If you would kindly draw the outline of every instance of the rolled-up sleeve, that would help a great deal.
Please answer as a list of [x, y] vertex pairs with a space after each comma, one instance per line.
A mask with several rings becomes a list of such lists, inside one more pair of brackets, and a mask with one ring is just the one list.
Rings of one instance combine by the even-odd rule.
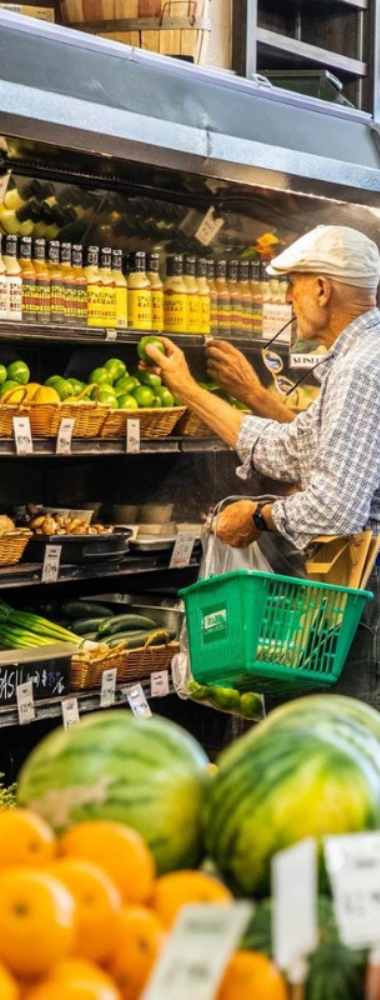
[[253, 469], [274, 479], [290, 482], [297, 482], [300, 477], [300, 469], [297, 448], [297, 419], [289, 423], [281, 424], [275, 421], [253, 416], [247, 416], [242, 423], [236, 445], [236, 449], [242, 462], [241, 466], [237, 468], [237, 475], [243, 479], [247, 479]]

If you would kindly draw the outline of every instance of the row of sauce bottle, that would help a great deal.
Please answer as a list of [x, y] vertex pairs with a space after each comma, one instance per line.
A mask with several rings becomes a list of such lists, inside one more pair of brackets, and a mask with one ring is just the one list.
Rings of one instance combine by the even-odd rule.
[[258, 261], [216, 260], [196, 257], [192, 255], [171, 255], [166, 258], [166, 279], [160, 279], [160, 254], [138, 251], [127, 255], [127, 278], [123, 272], [123, 254], [121, 250], [95, 246], [83, 247], [79, 244], [11, 235], [0, 236], [0, 319], [84, 327], [100, 327], [174, 333], [257, 336], [262, 335], [262, 312], [265, 302], [285, 302], [286, 286], [280, 281], [269, 281], [264, 268]]

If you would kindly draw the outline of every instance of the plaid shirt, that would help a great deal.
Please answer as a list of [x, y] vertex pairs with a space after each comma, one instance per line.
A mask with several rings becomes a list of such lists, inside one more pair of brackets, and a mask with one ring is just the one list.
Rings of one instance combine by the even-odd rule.
[[315, 374], [321, 385], [320, 394], [307, 411], [301, 413], [290, 423], [281, 424], [275, 421], [253, 416], [244, 418], [235, 447], [243, 464], [236, 472], [242, 479], [248, 478], [251, 468], [274, 479], [301, 484], [301, 491], [272, 503], [272, 516], [278, 531], [301, 550], [311, 539], [321, 534], [347, 535], [367, 528], [380, 535], [380, 311], [374, 307], [348, 325], [338, 338]]

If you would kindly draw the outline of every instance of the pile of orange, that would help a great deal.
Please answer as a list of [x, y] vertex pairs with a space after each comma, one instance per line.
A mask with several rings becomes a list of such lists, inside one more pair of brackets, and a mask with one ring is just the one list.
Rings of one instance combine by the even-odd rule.
[[[170, 929], [181, 907], [190, 902], [230, 903], [232, 899], [229, 890], [213, 876], [199, 871], [180, 871], [157, 877], [153, 856], [138, 833], [130, 828], [111, 821], [88, 821], [74, 826], [58, 840], [40, 816], [25, 808], [0, 811], [0, 1000], [139, 1000]], [[287, 1000], [282, 978], [271, 962], [260, 954], [239, 952], [230, 960], [216, 1000], [248, 1000], [257, 995], [262, 1000]]]

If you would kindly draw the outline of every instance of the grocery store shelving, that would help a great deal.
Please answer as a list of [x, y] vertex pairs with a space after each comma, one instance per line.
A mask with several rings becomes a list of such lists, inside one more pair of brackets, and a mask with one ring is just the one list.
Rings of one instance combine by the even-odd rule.
[[[100, 695], [100, 688], [74, 691], [67, 694], [34, 702], [36, 722], [43, 720], [62, 717], [62, 700], [76, 698], [78, 701], [79, 714], [95, 711], [101, 708]], [[150, 678], [133, 682], [125, 682], [117, 686], [115, 694], [115, 705], [122, 705], [129, 706], [125, 691], [141, 683], [147, 700], [151, 699], [151, 685]], [[19, 724], [19, 718], [16, 704], [10, 704], [0, 707], [0, 728], [11, 727]], [[169, 694], [174, 694], [174, 688], [171, 681], [169, 681]]]
[[[137, 577], [158, 574], [164, 572], [175, 581], [177, 575], [186, 571], [186, 568], [176, 569], [170, 569], [168, 562], [170, 554], [166, 552], [152, 556], [137, 558], [129, 555], [120, 560], [102, 561], [95, 563], [77, 565], [71, 564], [61, 564], [57, 581], [49, 586], [57, 586], [57, 584], [74, 583], [82, 581], [86, 582], [98, 579]], [[24, 562], [12, 567], [0, 567], [0, 590], [4, 588], [15, 588], [35, 586], [42, 584], [42, 564]], [[198, 565], [195, 556], [187, 569], [193, 571]], [[95, 577], [97, 571], [99, 576]]]
[[[51, 457], [61, 461], [73, 456], [100, 457], [107, 455], [126, 455], [126, 439], [121, 437], [115, 439], [89, 438], [73, 438], [71, 442], [71, 450], [69, 455], [56, 454], [56, 438], [33, 438], [33, 453], [26, 455], [17, 455], [15, 443], [11, 438], [0, 439], [0, 456], [17, 458], [18, 460], [42, 457]], [[134, 454], [134, 458], [140, 454], [191, 452], [198, 451], [228, 451], [228, 447], [221, 439], [214, 437], [200, 438], [182, 438], [142, 439], [140, 443], [140, 451]]]

